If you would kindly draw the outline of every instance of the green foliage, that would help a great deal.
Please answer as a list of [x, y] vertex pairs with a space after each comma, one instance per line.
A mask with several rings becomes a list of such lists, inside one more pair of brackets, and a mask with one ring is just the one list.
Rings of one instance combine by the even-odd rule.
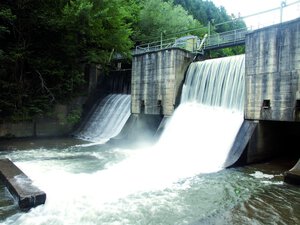
[[[174, 5], [172, 1], [154, 0], [145, 0], [141, 2], [142, 6], [140, 13], [140, 20], [138, 26], [140, 34], [139, 39], [140, 42], [146, 42], [152, 39], [158, 40], [161, 35], [165, 37], [170, 36], [176, 36], [185, 35], [181, 31], [193, 29], [202, 27], [202, 25], [196, 20], [185, 10], [179, 5]], [[177, 34], [180, 32], [182, 34]]]
[[[0, 22], [1, 20], [0, 27], [0, 39], [4, 35], [10, 32], [9, 27], [9, 26], [16, 18], [12, 13], [10, 9], [5, 7], [0, 6]], [[1, 54], [0, 56], [1, 58]]]
[[245, 47], [243, 46], [238, 46], [234, 47], [224, 48], [223, 49], [208, 51], [210, 52], [205, 52], [207, 58], [217, 58], [226, 56], [237, 55], [244, 54], [245, 52]]
[[[44, 114], [51, 111], [52, 106], [56, 103], [63, 103], [75, 96], [82, 94], [86, 89], [84, 70], [85, 64], [99, 64], [105, 69], [110, 63], [113, 53], [118, 53], [130, 58], [130, 50], [135, 45], [155, 39], [157, 41], [162, 35], [164, 39], [171, 37], [178, 37], [191, 34], [201, 37], [208, 31], [205, 27], [209, 21], [215, 20], [212, 24], [212, 32], [220, 32], [228, 30], [234, 27], [239, 28], [245, 25], [242, 21], [216, 26], [218, 23], [235, 19], [226, 13], [224, 8], [217, 8], [211, 1], [197, 0], [66, 0], [45, 0], [41, 1], [31, 0], [1, 0], [0, 7], [0, 119], [9, 118], [15, 120], [28, 120], [37, 115]], [[210, 57], [234, 54], [242, 52], [243, 48], [238, 47], [233, 49], [227, 49], [210, 53]], [[77, 114], [70, 116], [72, 121], [77, 119]]]
[[[207, 26], [210, 25], [210, 34], [220, 33], [236, 29], [246, 28], [246, 25], [243, 20], [239, 20], [232, 15], [228, 15], [224, 7], [216, 7], [212, 1], [196, 0], [174, 0], [174, 3], [180, 5], [185, 9], [198, 20], [203, 24]], [[207, 57], [212, 58], [228, 56], [233, 55], [240, 54], [244, 53], [244, 47], [234, 47], [232, 48], [227, 48], [219, 50], [215, 50], [210, 52], [206, 52]]]
[[[202, 23], [202, 24], [207, 25], [209, 21], [213, 23], [213, 24], [217, 24], [221, 23], [235, 19], [233, 15], [228, 15], [225, 8], [223, 7], [216, 7], [212, 1], [202, 0], [174, 0], [174, 3], [180, 5], [192, 15], [195, 16], [193, 17]], [[216, 32], [223, 32], [232, 29], [233, 27], [238, 28], [240, 28], [245, 27], [245, 23], [242, 21], [240, 21], [236, 23], [227, 23], [220, 25], [216, 28], [215, 26]]]
[[84, 73], [84, 65], [88, 63], [95, 63], [100, 64], [104, 67], [109, 64], [111, 53], [115, 51], [128, 56], [133, 45], [130, 36], [133, 34], [129, 24], [135, 20], [129, 10], [135, 3], [134, 1], [116, 0], [45, 0], [41, 1], [29, 0], [18, 0], [14, 1], [4, 0], [0, 4], [0, 115], [2, 119], [8, 117], [15, 119], [31, 119], [34, 115], [46, 113], [57, 102], [64, 102], [84, 91], [85, 86]]
[[82, 112], [83, 111], [79, 108], [75, 108], [77, 109], [74, 109], [70, 112], [68, 113], [67, 118], [67, 123], [72, 124], [70, 125], [74, 125], [77, 124], [80, 120]]

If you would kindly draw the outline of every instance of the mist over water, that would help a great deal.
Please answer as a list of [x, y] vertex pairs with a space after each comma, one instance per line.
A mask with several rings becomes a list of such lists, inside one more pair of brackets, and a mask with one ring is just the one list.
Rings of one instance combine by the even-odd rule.
[[179, 169], [179, 173], [187, 172], [189, 171], [192, 175], [201, 173], [214, 172], [223, 169], [223, 164], [232, 145], [235, 137], [243, 121], [243, 114], [238, 111], [234, 111], [218, 107], [214, 107], [206, 106], [195, 102], [193, 103], [184, 103], [179, 106], [172, 117], [171, 120], [157, 145], [162, 151], [166, 151], [171, 156], [173, 163], [185, 162], [183, 167]]

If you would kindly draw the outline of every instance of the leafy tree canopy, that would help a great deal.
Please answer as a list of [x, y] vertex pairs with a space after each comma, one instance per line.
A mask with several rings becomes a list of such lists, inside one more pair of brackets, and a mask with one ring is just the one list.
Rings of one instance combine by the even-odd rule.
[[[10, 118], [16, 120], [23, 120], [30, 119], [34, 116], [49, 111], [54, 103], [66, 101], [85, 90], [84, 67], [87, 64], [97, 63], [104, 67], [108, 65], [114, 52], [129, 56], [133, 45], [160, 39], [158, 38], [178, 37], [190, 34], [194, 34], [201, 37], [208, 31], [205, 27], [209, 21], [215, 20], [213, 25], [233, 18], [226, 13], [224, 8], [217, 8], [211, 1], [193, 0], [48, 0], [39, 1], [35, 0], [1, 0], [0, 5], [0, 118]], [[217, 27], [213, 26], [212, 31], [220, 32], [228, 30], [232, 25], [225, 24]], [[240, 50], [225, 49], [214, 54], [220, 56], [226, 54], [234, 54]], [[233, 25], [242, 27], [243, 23], [237, 24]]]
[[192, 15], [193, 15], [195, 19], [196, 19], [206, 26], [207, 26], [210, 21], [211, 25], [223, 23], [223, 24], [216, 27], [214, 27], [215, 31], [219, 33], [222, 32], [230, 30], [239, 28], [242, 28], [246, 26], [244, 22], [242, 21], [236, 21], [233, 23], [225, 23], [224, 25], [224, 22], [229, 22], [235, 20], [234, 16], [230, 15], [228, 15], [225, 8], [221, 6], [222, 7], [216, 7], [212, 1], [202, 0], [174, 0], [174, 4], [176, 4], [180, 5]]
[[130, 37], [132, 30], [130, 26], [134, 19], [130, 10], [135, 3], [134, 1], [118, 0], [45, 0], [41, 1], [31, 0], [3, 0], [0, 4], [0, 82], [1, 86], [0, 97], [0, 117], [12, 116], [16, 118], [25, 119], [47, 110], [52, 103], [68, 100], [77, 93], [84, 84], [83, 65], [87, 63], [96, 63], [104, 65], [108, 63], [113, 51], [128, 54], [133, 45]]
[[158, 40], [161, 35], [166, 36], [173, 36], [186, 34], [189, 32], [182, 32], [193, 29], [198, 29], [204, 26], [191, 15], [180, 5], [174, 5], [172, 1], [154, 0], [142, 0], [141, 3], [142, 7], [141, 8], [139, 21], [138, 26], [138, 42], [146, 42], [150, 40]]
[[[222, 7], [216, 7], [212, 1], [202, 0], [174, 0], [174, 4], [180, 5], [192, 15], [199, 21], [206, 26], [210, 25], [210, 34], [220, 33], [236, 29], [246, 28], [246, 25], [243, 20], [239, 20], [232, 15], [228, 15], [225, 8], [221, 6]], [[244, 47], [238, 46], [239, 47], [225, 48], [227, 49], [216, 50], [209, 52], [205, 52], [208, 58], [222, 57], [232, 55], [240, 54], [244, 53]]]

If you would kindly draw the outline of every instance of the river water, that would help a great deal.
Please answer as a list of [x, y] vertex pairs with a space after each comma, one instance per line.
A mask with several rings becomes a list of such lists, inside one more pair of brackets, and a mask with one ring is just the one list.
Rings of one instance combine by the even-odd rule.
[[[243, 113], [244, 89], [244, 55], [238, 56], [193, 63], [189, 68], [187, 78], [184, 85], [181, 102], [169, 120], [158, 142], [143, 148], [127, 148], [123, 146], [85, 142], [75, 139], [22, 140], [0, 144], [0, 158], [9, 158], [26, 174], [33, 180], [34, 184], [47, 194], [46, 203], [27, 212], [21, 212], [4, 186], [0, 183], [0, 224], [37, 224], [59, 224], [140, 225], [153, 225], [242, 224], [300, 224], [300, 188], [283, 182], [283, 173], [294, 165], [298, 159], [279, 159], [259, 164], [224, 169], [223, 165], [244, 119]], [[118, 120], [108, 119], [109, 124], [108, 128], [112, 127], [111, 123]], [[93, 127], [98, 128], [104, 123], [102, 120]], [[87, 136], [96, 132], [92, 129]]]
[[[141, 152], [146, 152], [153, 147], [145, 147], [145, 149], [126, 149], [108, 144], [96, 145], [78, 140], [69, 139], [21, 140], [12, 142], [2, 143], [1, 148], [0, 158], [8, 157], [30, 177], [38, 187], [47, 193], [47, 199], [45, 204], [32, 209], [28, 212], [21, 212], [4, 185], [0, 182], [0, 224], [122, 224], [144, 224], [162, 225], [189, 224], [193, 225], [202, 224], [300, 224], [300, 188], [283, 182], [283, 172], [291, 168], [297, 159], [279, 159], [268, 162], [227, 169], [222, 169], [215, 172], [201, 173], [174, 179], [169, 179], [166, 175], [173, 174], [168, 169], [168, 161], [164, 161], [164, 168], [159, 160], [157, 165], [152, 158], [150, 161], [153, 171], [144, 170], [147, 159], [128, 170], [125, 162], [133, 163], [136, 157], [140, 161]], [[152, 172], [159, 168], [161, 173]]]

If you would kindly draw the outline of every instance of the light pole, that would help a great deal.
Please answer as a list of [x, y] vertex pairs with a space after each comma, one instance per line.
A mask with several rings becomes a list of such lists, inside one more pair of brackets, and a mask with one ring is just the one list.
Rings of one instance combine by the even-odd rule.
[[282, 1], [281, 3], [280, 14], [280, 23], [282, 23], [283, 19], [283, 8], [286, 7], [286, 1]]

